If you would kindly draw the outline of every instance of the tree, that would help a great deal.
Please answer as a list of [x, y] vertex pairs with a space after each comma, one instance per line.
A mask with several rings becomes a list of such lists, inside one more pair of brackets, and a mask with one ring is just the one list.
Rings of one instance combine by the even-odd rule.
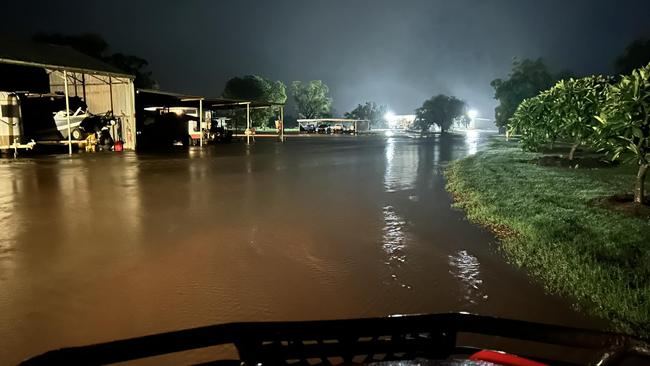
[[509, 120], [513, 115], [519, 105], [524, 99], [534, 97], [541, 91], [549, 88], [553, 83], [553, 77], [541, 58], [534, 61], [527, 59], [521, 61], [513, 60], [512, 69], [507, 79], [496, 79], [491, 82], [491, 86], [494, 88], [495, 92], [494, 98], [498, 100], [499, 104], [495, 109], [495, 122], [498, 128], [505, 128]]
[[[284, 104], [287, 98], [285, 85], [280, 81], [273, 81], [257, 75], [246, 75], [242, 77], [232, 77], [226, 84], [222, 94], [224, 98], [239, 99], [262, 102]], [[256, 127], [271, 126], [273, 122], [272, 119], [276, 113], [270, 108], [263, 108], [259, 109], [255, 109], [251, 111], [251, 124]], [[241, 120], [245, 119], [245, 112], [239, 111], [234, 116], [237, 120]]]
[[34, 42], [68, 46], [78, 51], [94, 58], [101, 59], [105, 57], [109, 47], [108, 43], [98, 34], [87, 33], [78, 35], [65, 35], [57, 33], [47, 34], [49, 33], [36, 33], [33, 37]]
[[522, 147], [526, 150], [536, 150], [547, 144], [553, 145], [557, 140], [567, 141], [572, 145], [569, 155], [569, 160], [573, 160], [576, 149], [581, 145], [590, 144], [595, 145], [595, 133], [598, 122], [596, 118], [605, 103], [606, 93], [611, 79], [603, 76], [590, 76], [586, 78], [562, 80], [557, 83], [551, 88], [540, 93], [536, 97], [524, 99], [508, 122], [508, 134], [521, 134]]
[[157, 82], [153, 79], [151, 71], [147, 71], [148, 62], [144, 59], [131, 55], [127, 55], [120, 53], [116, 53], [112, 55], [104, 58], [104, 60], [123, 71], [135, 76], [135, 86], [138, 88], [155, 89], [159, 88]]
[[552, 96], [549, 91], [545, 91], [532, 98], [528, 98], [522, 101], [513, 115], [508, 122], [508, 134], [512, 135], [517, 134], [521, 135], [521, 143], [524, 150], [536, 151], [541, 147], [547, 144], [553, 145], [557, 139], [559, 132], [559, 128], [556, 120], [552, 118], [553, 114], [550, 113]]
[[127, 73], [135, 76], [134, 84], [138, 88], [157, 88], [158, 86], [155, 80], [153, 80], [151, 71], [145, 71], [149, 63], [144, 59], [136, 56], [123, 54], [122, 53], [108, 54], [109, 46], [107, 42], [99, 35], [90, 33], [78, 35], [64, 35], [56, 33], [52, 34], [38, 33], [33, 36], [33, 40], [40, 43], [45, 43], [70, 47], [93, 58], [99, 59]]
[[640, 68], [646, 65], [650, 62], [650, 39], [637, 39], [627, 46], [623, 53], [615, 61], [616, 72], [620, 75], [624, 74], [627, 75], [631, 74], [634, 69]]
[[385, 105], [379, 105], [374, 102], [366, 102], [364, 105], [358, 104], [356, 108], [349, 112], [345, 113], [345, 117], [352, 119], [369, 120], [372, 127], [376, 128], [382, 125], [384, 121], [387, 108]]
[[551, 119], [558, 122], [558, 126], [560, 138], [571, 142], [572, 146], [569, 155], [569, 160], [573, 160], [576, 149], [581, 145], [592, 142], [598, 123], [596, 117], [604, 106], [608, 88], [611, 80], [610, 78], [598, 75], [578, 79], [560, 80], [549, 92], [552, 104], [547, 112], [552, 114]]
[[322, 117], [330, 112], [332, 101], [328, 95], [329, 93], [329, 88], [320, 80], [314, 80], [304, 84], [300, 81], [294, 81], [291, 88], [293, 97], [296, 103], [296, 107], [300, 118], [311, 119]]
[[598, 119], [600, 123], [598, 130], [601, 146], [612, 155], [612, 159], [617, 159], [625, 154], [631, 154], [631, 160], [635, 160], [638, 165], [638, 170], [635, 183], [634, 196], [634, 202], [638, 204], [645, 204], [645, 179], [647, 174], [650, 158], [650, 63], [644, 67], [634, 70], [631, 75], [623, 76], [619, 82], [608, 89], [605, 106]]
[[429, 130], [433, 124], [438, 125], [442, 133], [446, 132], [452, 125], [456, 119], [460, 118], [465, 114], [466, 108], [465, 102], [453, 96], [448, 96], [440, 94], [425, 101], [421, 107], [416, 110], [416, 115], [415, 126], [423, 132]]

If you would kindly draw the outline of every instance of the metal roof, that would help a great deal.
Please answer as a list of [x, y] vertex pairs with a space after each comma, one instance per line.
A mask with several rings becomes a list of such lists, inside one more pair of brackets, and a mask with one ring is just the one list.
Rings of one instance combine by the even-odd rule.
[[46, 68], [48, 69], [93, 74], [121, 77], [134, 78], [134, 76], [126, 73], [119, 69], [102, 61], [86, 55], [67, 46], [63, 46], [39, 43], [29, 40], [23, 40], [9, 36], [3, 35], [0, 38], [0, 63]]
[[283, 106], [283, 103], [269, 102], [256, 101], [233, 99], [218, 97], [210, 97], [188, 94], [164, 91], [149, 89], [138, 89], [137, 94], [148, 94], [174, 98], [179, 102], [179, 106], [185, 105], [191, 102], [203, 101], [205, 108], [218, 109], [233, 109], [244, 108], [248, 105], [252, 108], [263, 108], [275, 106]]
[[337, 118], [317, 118], [315, 119], [297, 119], [297, 122], [302, 123], [309, 123], [328, 122], [370, 122], [369, 120], [365, 119], [359, 119]]

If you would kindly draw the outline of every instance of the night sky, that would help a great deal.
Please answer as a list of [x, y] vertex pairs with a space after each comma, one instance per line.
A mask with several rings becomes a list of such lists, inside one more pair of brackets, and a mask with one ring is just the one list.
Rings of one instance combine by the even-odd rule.
[[336, 112], [342, 113], [367, 100], [387, 104], [397, 114], [412, 113], [426, 98], [439, 93], [451, 94], [463, 99], [480, 111], [482, 116], [492, 117], [495, 103], [489, 81], [507, 74], [513, 57], [545, 58], [554, 71], [568, 69], [579, 74], [613, 72], [613, 61], [629, 42], [641, 36], [650, 37], [650, 1], [563, 0], [559, 1], [486, 0], [422, 1], [331, 0], [325, 1], [133, 1], [112, 0], [108, 1], [6, 1], [2, 6], [1, 32], [26, 36], [38, 31], [74, 34], [89, 32], [101, 34], [110, 44], [112, 52], [130, 53], [147, 59], [161, 89], [215, 96], [221, 93], [227, 79], [236, 75], [255, 74], [282, 81], [322, 79], [330, 86]]

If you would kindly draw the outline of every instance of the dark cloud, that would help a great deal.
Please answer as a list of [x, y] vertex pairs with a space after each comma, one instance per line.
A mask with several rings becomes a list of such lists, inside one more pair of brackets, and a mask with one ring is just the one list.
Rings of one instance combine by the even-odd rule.
[[232, 76], [253, 73], [284, 81], [322, 79], [330, 86], [337, 111], [350, 110], [355, 104], [368, 100], [387, 104], [398, 113], [409, 113], [426, 98], [437, 93], [455, 94], [491, 116], [494, 105], [489, 81], [507, 74], [512, 57], [544, 57], [555, 70], [570, 69], [577, 73], [611, 72], [613, 60], [630, 40], [640, 36], [650, 36], [650, 2], [645, 0], [615, 1], [598, 0], [550, 1], [487, 0], [423, 1], [333, 0], [325, 1], [285, 0], [263, 1], [116, 1], [14, 2], [3, 5], [5, 15], [0, 27], [3, 32], [30, 34], [36, 31], [73, 33], [92, 32], [102, 34], [114, 50], [139, 55], [149, 60], [154, 74], [164, 89], [214, 95], [221, 92], [226, 80]]

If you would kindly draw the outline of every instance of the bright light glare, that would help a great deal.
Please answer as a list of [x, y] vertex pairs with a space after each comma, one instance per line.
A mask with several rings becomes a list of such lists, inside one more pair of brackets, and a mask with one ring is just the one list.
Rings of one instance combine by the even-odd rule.
[[476, 119], [474, 118], [478, 117], [479, 113], [478, 111], [474, 109], [470, 109], [467, 113], [467, 116], [471, 119]]
[[387, 131], [385, 131], [385, 135], [386, 137], [390, 137], [394, 136], [394, 132], [389, 130]]
[[384, 118], [385, 120], [390, 122], [392, 120], [395, 118], [395, 114], [391, 111], [389, 111], [385, 113]]

